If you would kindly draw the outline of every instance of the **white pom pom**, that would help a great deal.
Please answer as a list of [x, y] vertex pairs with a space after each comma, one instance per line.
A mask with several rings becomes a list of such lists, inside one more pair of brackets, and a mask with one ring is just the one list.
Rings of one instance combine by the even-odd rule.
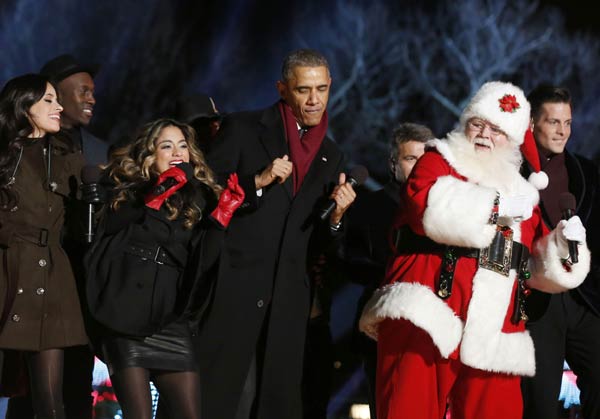
[[536, 189], [541, 190], [545, 189], [548, 185], [549, 181], [549, 179], [546, 173], [542, 171], [538, 172], [535, 172], [531, 173], [528, 179], [528, 182], [532, 184]]

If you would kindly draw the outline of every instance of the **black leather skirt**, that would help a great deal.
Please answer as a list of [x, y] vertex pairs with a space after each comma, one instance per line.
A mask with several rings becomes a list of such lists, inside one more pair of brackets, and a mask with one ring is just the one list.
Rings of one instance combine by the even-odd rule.
[[159, 371], [196, 371], [197, 367], [195, 362], [190, 329], [187, 321], [179, 321], [168, 324], [161, 330], [150, 336], [146, 337], [112, 336], [103, 338], [101, 348], [111, 376], [115, 371], [129, 367], [139, 367]]

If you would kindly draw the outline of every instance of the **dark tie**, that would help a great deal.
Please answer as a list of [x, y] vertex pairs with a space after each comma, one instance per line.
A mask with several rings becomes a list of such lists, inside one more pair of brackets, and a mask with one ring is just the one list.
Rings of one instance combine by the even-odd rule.
[[302, 139], [303, 135], [306, 133], [307, 129], [305, 128], [301, 128], [298, 130], [299, 138]]

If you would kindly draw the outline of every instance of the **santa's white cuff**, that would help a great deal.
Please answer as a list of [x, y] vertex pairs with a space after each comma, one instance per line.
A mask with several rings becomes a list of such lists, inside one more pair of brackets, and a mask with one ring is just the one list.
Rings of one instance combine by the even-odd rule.
[[527, 285], [532, 288], [549, 293], [560, 293], [579, 286], [585, 279], [590, 269], [591, 255], [589, 249], [585, 243], [578, 245], [578, 263], [564, 266], [562, 256], [560, 250], [557, 245], [557, 236], [558, 232], [556, 229], [534, 243], [532, 257], [530, 261], [531, 278], [527, 281]]
[[428, 196], [427, 205], [423, 217], [423, 225], [426, 236], [439, 243], [461, 247], [484, 248], [489, 246], [496, 232], [496, 225], [489, 223], [496, 192], [495, 190], [472, 183], [463, 181], [453, 176], [444, 176], [439, 178], [431, 188]]

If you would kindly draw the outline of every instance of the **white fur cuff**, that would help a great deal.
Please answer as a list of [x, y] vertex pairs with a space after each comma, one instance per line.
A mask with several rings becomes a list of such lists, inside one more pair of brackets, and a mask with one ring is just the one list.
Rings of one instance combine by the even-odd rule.
[[458, 179], [452, 176], [444, 176], [437, 179], [429, 192], [427, 206], [423, 218], [423, 226], [427, 236], [438, 243], [464, 247], [485, 248], [492, 242], [497, 226], [488, 223], [496, 192], [491, 188], [484, 187]]
[[534, 249], [530, 267], [531, 267], [532, 276], [527, 282], [527, 286], [549, 293], [560, 293], [579, 286], [584, 280], [588, 273], [590, 268], [591, 257], [590, 252], [586, 244], [579, 245], [578, 250], [579, 262], [570, 266], [570, 272], [565, 269], [561, 260], [556, 242], [556, 237], [557, 231], [555, 229], [534, 244]]
[[431, 289], [423, 285], [415, 283], [397, 283], [377, 289], [364, 309], [359, 324], [359, 329], [376, 340], [377, 336], [377, 325], [386, 318], [395, 319], [406, 319], [429, 334], [443, 357], [447, 358], [458, 346], [462, 337], [463, 324], [460, 319], [446, 303], [435, 295]]

